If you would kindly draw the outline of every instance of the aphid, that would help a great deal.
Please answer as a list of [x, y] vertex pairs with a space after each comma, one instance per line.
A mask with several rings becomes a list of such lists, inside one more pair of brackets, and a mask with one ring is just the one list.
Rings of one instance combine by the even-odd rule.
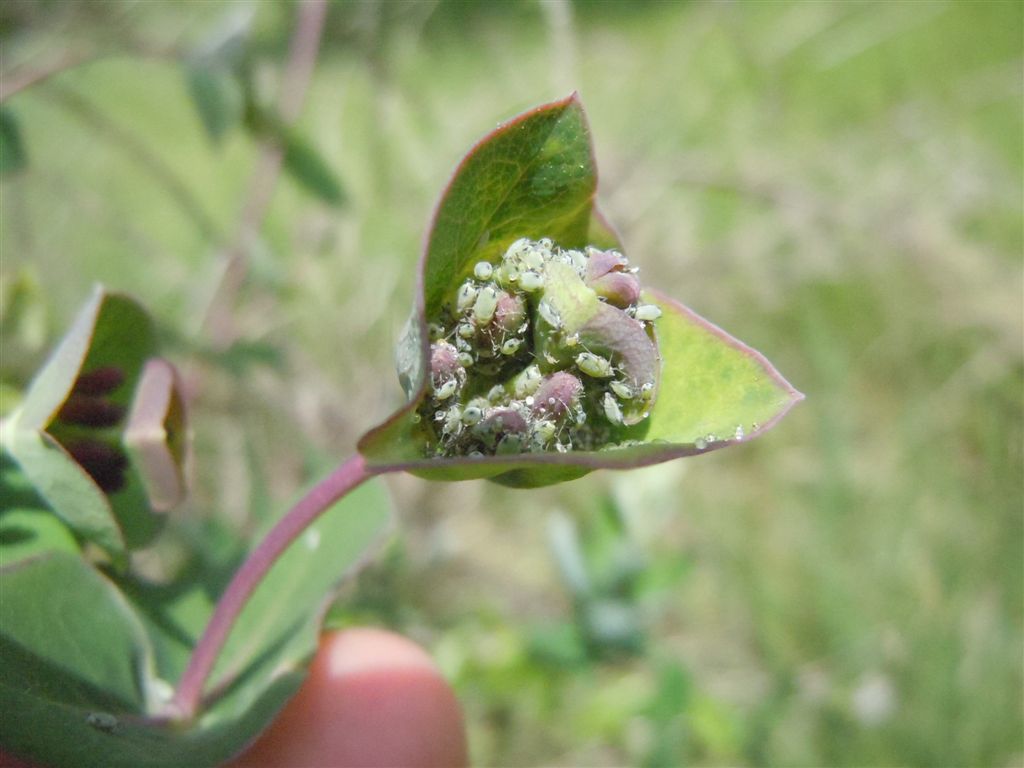
[[504, 399], [506, 392], [504, 387], [500, 385], [495, 385], [488, 391], [487, 396], [488, 401], [492, 403], [497, 403]]
[[471, 281], [467, 281], [460, 286], [457, 295], [457, 307], [460, 312], [465, 311], [471, 307], [476, 299], [479, 289]]
[[457, 351], [466, 353], [471, 352], [473, 348], [469, 341], [465, 339], [458, 335], [454, 340]]
[[460, 323], [457, 328], [457, 335], [463, 339], [470, 339], [474, 337], [476, 333], [475, 327], [470, 323]]
[[568, 336], [564, 340], [565, 346], [570, 347], [576, 347], [579, 343], [579, 335], [574, 333]]
[[514, 260], [522, 257], [531, 250], [531, 245], [528, 238], [520, 238], [511, 244], [507, 250], [504, 257], [507, 260]]
[[434, 341], [440, 340], [446, 335], [444, 327], [436, 323], [430, 323], [428, 327], [429, 338]]
[[631, 400], [635, 395], [634, 389], [624, 382], [623, 382], [617, 380], [609, 382], [609, 387], [616, 396], [623, 400]]
[[543, 252], [531, 248], [522, 253], [521, 258], [523, 265], [532, 270], [538, 270], [544, 265], [544, 257]]
[[475, 405], [469, 405], [462, 411], [461, 420], [465, 425], [470, 426], [477, 424], [483, 417], [483, 410], [479, 407]]
[[463, 414], [459, 406], [455, 405], [450, 408], [445, 414], [443, 429], [444, 434], [456, 435], [461, 431]]
[[553, 241], [549, 238], [545, 238], [538, 240], [536, 244], [538, 248], [549, 251], [553, 248]]
[[498, 295], [496, 290], [491, 286], [486, 286], [479, 291], [473, 306], [473, 316], [482, 327], [488, 325], [491, 321], [497, 308], [498, 300]]
[[605, 392], [602, 404], [605, 415], [611, 423], [617, 425], [622, 424], [623, 420], [623, 415], [620, 407], [618, 403], [611, 393]]
[[504, 284], [515, 283], [520, 279], [520, 272], [516, 265], [511, 263], [506, 263], [501, 266], [496, 276], [498, 280]]
[[646, 401], [650, 401], [653, 396], [654, 386], [653, 382], [646, 382], [641, 386], [640, 391], [640, 396], [642, 400]]
[[458, 355], [458, 361], [461, 366], [465, 368], [471, 367], [474, 362], [474, 358], [470, 353], [466, 352], [460, 352]]
[[544, 279], [539, 273], [532, 271], [527, 271], [519, 274], [519, 284], [523, 291], [530, 292], [534, 292], [541, 289], [544, 285]]
[[577, 355], [575, 359], [577, 365], [582, 373], [594, 378], [607, 378], [613, 375], [613, 368], [609, 360], [589, 352], [584, 352]]
[[533, 424], [532, 435], [532, 439], [535, 444], [542, 447], [551, 441], [554, 437], [557, 431], [557, 425], [552, 421], [546, 419], [537, 421]]
[[538, 365], [530, 365], [514, 378], [513, 388], [516, 398], [523, 398], [534, 394], [540, 386], [543, 378]]
[[549, 325], [556, 329], [561, 328], [561, 320], [560, 315], [556, 309], [545, 299], [538, 304], [538, 312], [544, 321]]
[[480, 280], [486, 280], [490, 279], [493, 273], [493, 265], [485, 261], [479, 261], [474, 267], [474, 276]]
[[441, 386], [436, 388], [434, 392], [435, 398], [440, 401], [449, 399], [456, 393], [458, 386], [457, 380], [453, 378], [444, 382]]
[[632, 315], [639, 321], [653, 321], [657, 319], [662, 315], [662, 311], [658, 306], [650, 304], [641, 304], [636, 307]]
[[522, 343], [520, 339], [513, 338], [505, 341], [501, 346], [500, 351], [502, 355], [510, 356], [516, 354], [520, 348]]

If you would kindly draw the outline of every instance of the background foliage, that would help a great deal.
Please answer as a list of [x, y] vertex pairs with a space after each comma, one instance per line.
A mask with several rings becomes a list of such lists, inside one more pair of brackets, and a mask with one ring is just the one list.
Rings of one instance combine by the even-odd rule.
[[174, 358], [202, 385], [192, 409], [196, 435], [195, 494], [176, 520], [180, 534], [226, 564], [322, 461], [348, 455], [357, 436], [400, 402], [389, 353], [412, 296], [415, 257], [433, 200], [463, 149], [495, 122], [578, 87], [588, 108], [602, 176], [599, 198], [646, 278], [766, 353], [809, 398], [768, 438], [742, 448], [626, 474], [601, 473], [566, 486], [523, 494], [480, 483], [435, 486], [405, 477], [394, 481], [402, 535], [332, 612], [331, 621], [385, 623], [420, 640], [434, 653], [465, 703], [476, 764], [1012, 765], [1022, 760], [1022, 274], [1022, 10], [1017, 3], [401, 3], [334, 4], [292, 152], [293, 171], [276, 187], [237, 307], [238, 340], [224, 349], [199, 333], [251, 180], [260, 136], [280, 128], [222, 97], [220, 113], [196, 110], [197, 95], [233, 86], [191, 76], [180, 60], [250, 13], [249, 54], [254, 92], [274, 94], [294, 21], [293, 4], [8, 2], [0, 10], [3, 73], [85, 59], [5, 100], [2, 124], [2, 392], [5, 411], [96, 280], [138, 296], [153, 312]]

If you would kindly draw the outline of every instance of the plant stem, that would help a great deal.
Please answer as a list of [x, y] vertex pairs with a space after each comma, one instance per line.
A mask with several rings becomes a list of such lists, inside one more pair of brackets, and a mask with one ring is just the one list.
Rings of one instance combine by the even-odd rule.
[[196, 714], [207, 679], [233, 625], [250, 597], [285, 549], [321, 515], [346, 494], [377, 473], [366, 468], [362, 455], [358, 454], [341, 465], [315, 486], [279, 520], [265, 537], [253, 550], [237, 572], [220, 598], [212, 616], [194, 649], [174, 696], [173, 702], [177, 715], [183, 719], [190, 719]]
[[[237, 298], [245, 279], [253, 243], [269, 211], [271, 200], [283, 164], [284, 150], [277, 139], [266, 139], [261, 142], [261, 148], [244, 203], [235, 237], [226, 249], [224, 267], [203, 320], [203, 327], [215, 348], [224, 349], [234, 342], [237, 335], [233, 314]], [[327, 0], [307, 0], [297, 6], [297, 19], [278, 99], [278, 111], [284, 126], [290, 126], [298, 119], [305, 96], [311, 81], [327, 13]]]

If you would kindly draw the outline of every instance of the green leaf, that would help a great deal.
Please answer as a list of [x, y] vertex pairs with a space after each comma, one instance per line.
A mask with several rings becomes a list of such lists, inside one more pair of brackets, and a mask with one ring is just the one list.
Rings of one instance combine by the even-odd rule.
[[108, 367], [117, 368], [121, 374], [121, 382], [108, 394], [109, 401], [127, 409], [144, 362], [152, 353], [155, 343], [152, 321], [147, 314], [136, 302], [125, 295], [107, 292], [100, 286], [96, 286], [87, 302], [77, 315], [71, 327], [30, 385], [24, 401], [20, 423], [23, 429], [45, 429], [49, 427], [61, 406], [66, 401], [80, 374]]
[[5, 568], [27, 559], [55, 551], [61, 551], [77, 555], [78, 551], [77, 544], [68, 527], [46, 510], [41, 508], [26, 508], [14, 507], [0, 511], [0, 568]]
[[[79, 557], [63, 552], [55, 552], [0, 570], [0, 657], [0, 696], [7, 697], [11, 691], [31, 692], [34, 697], [62, 705], [87, 704], [91, 706], [102, 703], [108, 711], [142, 713], [152, 705], [151, 675], [152, 657], [144, 630], [122, 595], [109, 581]], [[39, 744], [42, 739], [32, 732], [37, 724], [23, 722], [12, 707], [3, 704], [5, 745], [15, 749], [20, 742]]]
[[537, 108], [499, 127], [476, 145], [457, 168], [435, 213], [422, 266], [423, 306], [427, 317], [438, 312], [446, 298], [470, 272], [478, 259], [495, 259], [511, 242], [527, 233], [541, 233], [566, 247], [586, 246], [596, 188], [596, 170], [590, 146], [588, 125], [580, 102], [576, 96]]
[[0, 178], [21, 170], [27, 166], [27, 155], [23, 142], [19, 123], [14, 114], [9, 108], [0, 107]]
[[[164, 517], [152, 513], [182, 496], [180, 486], [175, 492], [150, 486], [163, 495], [150, 502], [140, 472], [151, 482], [152, 466], [129, 464], [120, 445], [121, 432], [145, 363], [156, 346], [152, 320], [138, 304], [126, 296], [110, 293], [97, 286], [70, 328], [28, 388], [20, 409], [5, 421], [4, 437], [6, 448], [49, 506], [82, 536], [102, 547], [118, 562], [123, 562], [125, 549], [146, 545], [161, 527]], [[182, 408], [178, 408], [176, 434], [183, 435]]]
[[334, 171], [313, 144], [306, 139], [297, 129], [285, 123], [276, 111], [250, 101], [246, 114], [246, 124], [253, 135], [267, 141], [274, 142], [281, 148], [283, 169], [305, 190], [328, 204], [336, 207], [344, 204], [346, 197], [342, 183]]
[[[4, 713], [3, 746], [18, 755], [54, 766], [152, 767], [207, 766], [224, 763], [254, 739], [299, 687], [318, 641], [321, 616], [334, 586], [361, 561], [390, 528], [390, 504], [381, 481], [365, 484], [332, 507], [282, 555], [245, 608], [219, 658], [209, 701], [198, 719], [188, 724], [171, 722], [161, 710], [167, 685], [154, 678], [151, 642], [142, 634], [142, 623], [119, 592], [100, 575], [77, 558], [52, 555], [0, 572], [0, 624], [5, 640], [0, 646], [0, 707]], [[192, 590], [164, 592], [168, 609], [194, 630], [203, 624], [211, 607]], [[156, 590], [149, 590], [147, 612], [161, 597]], [[149, 633], [168, 631], [146, 622]]]
[[297, 669], [316, 647], [321, 610], [326, 608], [330, 598], [326, 597], [346, 572], [365, 558], [369, 549], [380, 542], [390, 523], [390, 503], [382, 482], [372, 481], [359, 487], [339, 502], [304, 533], [275, 564], [246, 606], [233, 628], [211, 676], [214, 690], [250, 675], [253, 668], [269, 669], [285, 664]]
[[187, 87], [204, 128], [211, 139], [218, 143], [227, 133], [241, 122], [244, 109], [244, 96], [242, 86], [235, 74], [227, 68], [219, 65], [215, 62], [193, 61], [185, 64], [184, 73]]
[[12, 422], [5, 422], [5, 448], [44, 502], [80, 536], [102, 548], [120, 565], [124, 564], [126, 555], [124, 537], [106, 496], [84, 470], [74, 461], [54, 438], [45, 432], [23, 429], [17, 418]]
[[425, 319], [440, 317], [445, 304], [480, 259], [495, 263], [510, 243], [521, 237], [549, 237], [562, 248], [618, 247], [616, 233], [595, 208], [596, 173], [585, 116], [576, 95], [536, 108], [499, 127], [475, 146], [457, 168], [437, 208], [420, 266], [420, 293], [415, 314], [400, 345], [399, 370], [410, 402], [383, 424], [363, 436], [358, 446], [370, 466], [384, 471], [403, 470], [433, 480], [491, 479], [512, 487], [535, 487], [572, 479], [599, 468], [626, 469], [708, 451], [748, 440], [769, 428], [801, 397], [762, 356], [674, 301], [649, 291], [643, 301], [659, 305], [663, 314], [653, 325], [660, 347], [660, 367], [638, 335], [603, 316], [613, 314], [608, 306], [592, 300], [593, 294], [568, 280], [550, 281], [546, 296], [590, 347], [600, 338], [611, 339], [620, 367], [640, 381], [660, 380], [659, 391], [649, 417], [624, 406], [625, 425], [617, 440], [601, 450], [531, 453], [503, 456], [441, 458], [425, 457], [416, 411], [425, 394], [430, 347]]
[[315, 147], [294, 130], [289, 130], [284, 133], [283, 144], [283, 166], [293, 179], [308, 192], [330, 205], [337, 207], [345, 203], [345, 194], [339, 179], [333, 170]]

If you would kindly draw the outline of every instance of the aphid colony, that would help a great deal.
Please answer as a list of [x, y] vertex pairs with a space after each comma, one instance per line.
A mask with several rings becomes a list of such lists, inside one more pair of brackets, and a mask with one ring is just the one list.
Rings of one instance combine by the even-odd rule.
[[[498, 263], [477, 262], [439, 318], [431, 326], [430, 370], [426, 396], [416, 415], [425, 435], [428, 455], [465, 456], [596, 449], [614, 442], [621, 428], [645, 419], [655, 394], [657, 355], [650, 324], [662, 314], [658, 306], [640, 303], [640, 285], [626, 258], [615, 251], [559, 249], [549, 238], [532, 241], [524, 238], [512, 243]], [[571, 291], [582, 292], [591, 316], [600, 315], [602, 323], [569, 322]], [[631, 339], [628, 349], [620, 354], [613, 339]], [[636, 365], [637, 347], [651, 352]]]

